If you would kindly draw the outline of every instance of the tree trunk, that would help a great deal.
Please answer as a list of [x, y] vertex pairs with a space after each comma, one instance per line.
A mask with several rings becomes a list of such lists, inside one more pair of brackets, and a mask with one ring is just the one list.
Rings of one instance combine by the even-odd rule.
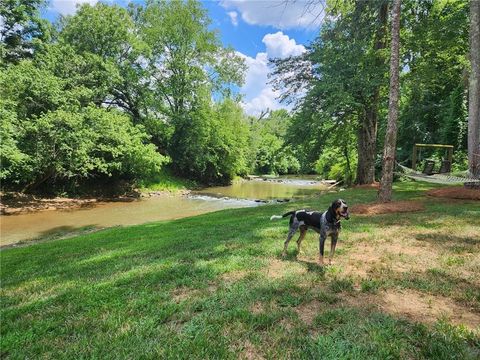
[[[361, 119], [357, 133], [358, 138], [357, 142], [358, 158], [356, 181], [357, 184], [372, 184], [375, 180], [375, 163], [376, 149], [378, 113], [379, 94], [380, 90], [378, 86], [374, 93], [369, 100], [369, 104], [367, 104], [364, 116]], [[386, 27], [388, 15], [388, 1], [381, 2], [378, 17], [378, 27], [375, 36], [375, 42], [374, 47], [377, 57], [375, 61], [378, 68], [381, 68], [384, 62], [383, 58], [378, 52], [386, 47], [386, 43], [385, 39], [386, 33]]]
[[470, 52], [471, 70], [469, 84], [469, 108], [468, 131], [468, 161], [470, 174], [476, 177], [480, 177], [480, 1], [476, 0], [470, 0]]
[[351, 185], [352, 181], [352, 172], [350, 159], [348, 151], [347, 145], [345, 145], [343, 146], [343, 150], [344, 156], [346, 161], [347, 169], [346, 181], [347, 185]]
[[356, 183], [360, 185], [365, 184], [372, 184], [375, 180], [375, 162], [376, 148], [377, 126], [377, 116], [370, 114], [363, 115], [363, 119], [359, 125], [357, 133], [358, 140], [357, 141], [358, 158], [356, 179]]
[[392, 36], [391, 49], [390, 72], [389, 108], [387, 129], [385, 137], [383, 161], [382, 174], [379, 193], [378, 195], [379, 201], [386, 202], [391, 201], [392, 195], [393, 174], [395, 157], [397, 130], [397, 123], [399, 111], [399, 62], [400, 30], [400, 16], [401, 0], [394, 0], [392, 11]]

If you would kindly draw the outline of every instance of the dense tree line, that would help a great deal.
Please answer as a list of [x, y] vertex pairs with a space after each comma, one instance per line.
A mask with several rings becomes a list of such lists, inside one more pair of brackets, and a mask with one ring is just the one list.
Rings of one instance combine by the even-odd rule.
[[[390, 34], [390, 10], [391, 2], [383, 0], [359, 1], [327, 1], [326, 20], [318, 36], [304, 55], [273, 61], [274, 68], [273, 81], [278, 89], [283, 89], [282, 100], [296, 103], [297, 111], [293, 117], [290, 144], [299, 154], [302, 170], [309, 171], [315, 168], [322, 173], [331, 171], [332, 166], [327, 160], [333, 157], [337, 159], [336, 165], [344, 163], [338, 177], [348, 178], [352, 173], [352, 163], [356, 168], [355, 174], [357, 183], [371, 183], [379, 173], [388, 106], [388, 66]], [[404, 161], [409, 159], [413, 143], [444, 143], [455, 145], [455, 161], [459, 166], [466, 165], [468, 74], [469, 70], [468, 50], [469, 3], [451, 0], [439, 1], [428, 0], [422, 1], [408, 0], [402, 2], [401, 31], [401, 92], [397, 149], [397, 160]], [[306, 96], [297, 98], [300, 89]]]
[[250, 118], [250, 146], [252, 153], [251, 157], [256, 161], [252, 165], [255, 172], [262, 174], [294, 174], [300, 172], [300, 164], [292, 149], [291, 145], [287, 144], [287, 134], [291, 125], [291, 117], [286, 110], [277, 110], [266, 114], [260, 118]]
[[[282, 110], [264, 113], [258, 118], [246, 116], [241, 108], [238, 90], [243, 81], [246, 64], [232, 49], [223, 47], [202, 4], [195, 0], [147, 1], [145, 5], [130, 4], [127, 8], [101, 3], [80, 6], [74, 16], [61, 17], [54, 25], [38, 16], [43, 0], [7, 0], [0, 4], [2, 21], [0, 51], [1, 180], [3, 189], [31, 191], [50, 189], [71, 192], [83, 185], [123, 183], [134, 184], [157, 174], [167, 165], [177, 174], [206, 184], [229, 183], [235, 176], [250, 173], [318, 173], [325, 177], [360, 183], [371, 183], [379, 174], [384, 136], [387, 122], [391, 15], [391, 2], [384, 0], [358, 1], [327, 1], [325, 20], [316, 38], [303, 55], [273, 60], [272, 82], [282, 93], [281, 100], [295, 105], [292, 113]], [[414, 143], [449, 143], [455, 146], [455, 161], [460, 167], [466, 163], [469, 59], [468, 54], [469, 7], [467, 2], [403, 0], [402, 7], [400, 42], [400, 101], [398, 127], [397, 161], [408, 160]]]
[[210, 19], [198, 1], [149, 1], [144, 6], [132, 5], [127, 8], [100, 3], [80, 6], [75, 15], [63, 17], [54, 25], [40, 18], [39, 9], [44, 3], [40, 0], [13, 0], [1, 3], [0, 13], [2, 17], [0, 90], [2, 188], [29, 191], [48, 189], [73, 191], [83, 184], [124, 182], [133, 183], [153, 175], [168, 163], [178, 175], [192, 178], [205, 183], [226, 183], [236, 175], [253, 171], [250, 156], [255, 156], [249, 146], [249, 123], [239, 104], [239, 99], [232, 89], [242, 83], [245, 67], [242, 60], [231, 50], [221, 46], [217, 32], [209, 29]]

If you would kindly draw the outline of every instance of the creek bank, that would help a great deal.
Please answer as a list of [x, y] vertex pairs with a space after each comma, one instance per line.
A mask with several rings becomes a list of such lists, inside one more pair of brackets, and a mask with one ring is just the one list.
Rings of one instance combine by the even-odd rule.
[[[80, 197], [76, 198], [70, 197], [44, 197], [36, 195], [13, 192], [4, 192], [0, 193], [0, 215], [16, 215], [46, 211], [56, 211], [54, 210], [67, 211], [91, 208], [103, 204], [115, 202], [130, 202], [137, 201], [143, 198], [166, 197], [195, 197], [205, 195], [209, 195], [212, 199], [227, 200], [248, 200], [263, 204], [270, 203], [282, 203], [291, 201], [293, 199], [281, 196], [267, 199], [254, 196], [240, 197], [233, 194], [226, 195], [202, 193], [202, 190], [207, 190], [209, 187], [202, 189], [183, 189], [174, 191], [166, 190], [147, 190], [141, 191], [137, 189], [121, 196], [113, 197]], [[250, 176], [239, 181], [245, 183], [269, 183], [282, 184], [294, 186], [296, 185], [300, 186], [329, 185], [332, 181], [320, 181], [316, 179], [276, 178]]]
[[[17, 193], [2, 194], [2, 197], [0, 204], [0, 215], [16, 215], [42, 211], [65, 210], [69, 210], [92, 207], [101, 202], [107, 202], [107, 199], [91, 198], [65, 198], [61, 197], [49, 198], [44, 198], [32, 195]], [[133, 201], [133, 198], [123, 198], [119, 199], [110, 199], [108, 200], [121, 201]]]
[[69, 197], [45, 197], [17, 192], [0, 192], [0, 215], [17, 215], [45, 211], [54, 211], [58, 210], [65, 211], [89, 208], [102, 204], [117, 202], [130, 202], [137, 201], [141, 198], [176, 196], [186, 196], [190, 194], [191, 190], [182, 189], [174, 192], [166, 190], [150, 191], [141, 192], [139, 191], [133, 191], [128, 194], [114, 197], [81, 197], [77, 198]]

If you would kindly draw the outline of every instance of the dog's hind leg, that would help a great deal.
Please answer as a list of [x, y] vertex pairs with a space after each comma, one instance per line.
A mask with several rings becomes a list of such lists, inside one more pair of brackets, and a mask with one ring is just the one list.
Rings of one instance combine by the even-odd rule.
[[301, 249], [301, 244], [307, 232], [308, 228], [305, 226], [300, 226], [300, 235], [297, 241], [297, 254], [299, 254]]
[[284, 248], [282, 254], [284, 257], [287, 255], [287, 251], [288, 245], [291, 239], [297, 230], [299, 226], [299, 225], [298, 221], [294, 220], [290, 227], [287, 237], [284, 243]]
[[331, 247], [329, 257], [329, 262], [331, 265], [332, 261], [335, 251], [336, 245], [338, 238], [338, 234], [332, 234], [331, 237]]

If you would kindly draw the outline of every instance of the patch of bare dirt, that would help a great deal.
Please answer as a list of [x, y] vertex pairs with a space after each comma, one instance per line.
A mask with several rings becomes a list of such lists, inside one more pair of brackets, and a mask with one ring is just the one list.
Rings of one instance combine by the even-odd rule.
[[194, 289], [186, 287], [179, 287], [172, 291], [171, 295], [173, 300], [177, 303], [179, 303], [191, 298], [214, 293], [218, 288], [216, 284], [210, 283], [206, 289]]
[[235, 271], [231, 271], [221, 275], [221, 279], [225, 282], [228, 283], [233, 283], [238, 281], [242, 279], [247, 276], [249, 272], [244, 270], [239, 270]]
[[350, 209], [353, 214], [372, 215], [392, 213], [412, 212], [417, 211], [421, 211], [425, 210], [424, 204], [419, 201], [393, 201], [395, 202], [383, 203], [377, 203], [361, 204], [353, 205]]
[[288, 319], [287, 318], [283, 318], [283, 319], [279, 321], [278, 325], [288, 332], [293, 328], [294, 328], [294, 324]]
[[271, 261], [266, 269], [266, 271], [268, 276], [275, 279], [283, 277], [283, 276], [285, 272], [285, 266], [286, 268], [284, 261], [278, 260], [279, 259], [275, 259]]
[[251, 305], [249, 309], [251, 313], [255, 314], [259, 314], [265, 311], [265, 308], [263, 303], [261, 302], [255, 302], [255, 303]]
[[276, 279], [281, 278], [289, 274], [294, 274], [299, 276], [307, 272], [306, 268], [300, 264], [294, 262], [284, 261], [277, 259], [272, 259], [266, 269], [266, 275], [271, 278]]
[[361, 253], [359, 254], [355, 254], [351, 255], [346, 263], [342, 264], [345, 274], [350, 276], [362, 278], [367, 278], [369, 270], [379, 262], [379, 256], [371, 253]]
[[193, 289], [186, 287], [182, 287], [175, 289], [172, 293], [172, 299], [177, 303], [179, 303], [199, 294], [199, 290], [197, 289]]
[[256, 348], [250, 341], [246, 340], [242, 346], [243, 348], [240, 354], [240, 359], [253, 360], [257, 360], [264, 359], [264, 357], [260, 354]]
[[406, 231], [399, 226], [390, 226], [387, 228], [383, 229], [377, 233], [372, 234], [368, 241], [363, 241], [363, 238], [353, 240], [352, 247], [348, 249], [348, 256], [341, 256], [334, 258], [342, 268], [345, 274], [351, 276], [358, 278], [366, 278], [370, 275], [382, 270], [396, 271], [402, 273], [415, 270], [421, 270], [432, 266], [437, 263], [440, 255], [437, 249], [427, 246], [414, 238], [414, 233]]
[[385, 243], [383, 247], [387, 251], [395, 255], [407, 255], [415, 257], [421, 256], [423, 254], [431, 254], [431, 250], [416, 246], [412, 246], [412, 244], [406, 244], [402, 241], [391, 241]]
[[301, 304], [295, 308], [295, 310], [299, 317], [305, 324], [310, 325], [312, 324], [314, 319], [320, 313], [322, 309], [322, 305], [319, 301], [315, 300], [310, 302]]
[[432, 323], [440, 318], [444, 318], [456, 325], [464, 325], [472, 330], [480, 330], [480, 314], [473, 312], [468, 309], [457, 304], [448, 298], [437, 296], [427, 295], [411, 290], [405, 290], [401, 291], [389, 290], [384, 293], [380, 300], [380, 308], [386, 312], [398, 316], [402, 316], [417, 322]]
[[17, 199], [16, 200], [2, 199], [0, 206], [0, 215], [14, 215], [39, 211], [60, 210], [66, 210], [91, 207], [98, 203], [98, 199], [79, 199], [63, 198], [41, 199], [33, 197], [29, 197], [21, 200]]
[[427, 195], [435, 197], [450, 198], [454, 199], [475, 200], [480, 200], [480, 189], [471, 189], [462, 187], [458, 187], [450, 187], [438, 189], [435, 189], [427, 191]]
[[342, 298], [343, 302], [351, 306], [363, 309], [370, 307], [397, 317], [401, 317], [417, 323], [433, 324], [440, 319], [444, 319], [456, 325], [463, 325], [471, 330], [480, 331], [480, 314], [473, 311], [467, 307], [461, 306], [449, 298], [427, 294], [412, 290], [404, 290], [400, 291], [391, 289], [378, 294], [358, 293], [354, 295], [344, 295]]
[[347, 305], [353, 307], [360, 308], [358, 309], [372, 308], [379, 309], [379, 296], [374, 294], [355, 292], [357, 293], [351, 294], [341, 294], [342, 301], [342, 305]]

